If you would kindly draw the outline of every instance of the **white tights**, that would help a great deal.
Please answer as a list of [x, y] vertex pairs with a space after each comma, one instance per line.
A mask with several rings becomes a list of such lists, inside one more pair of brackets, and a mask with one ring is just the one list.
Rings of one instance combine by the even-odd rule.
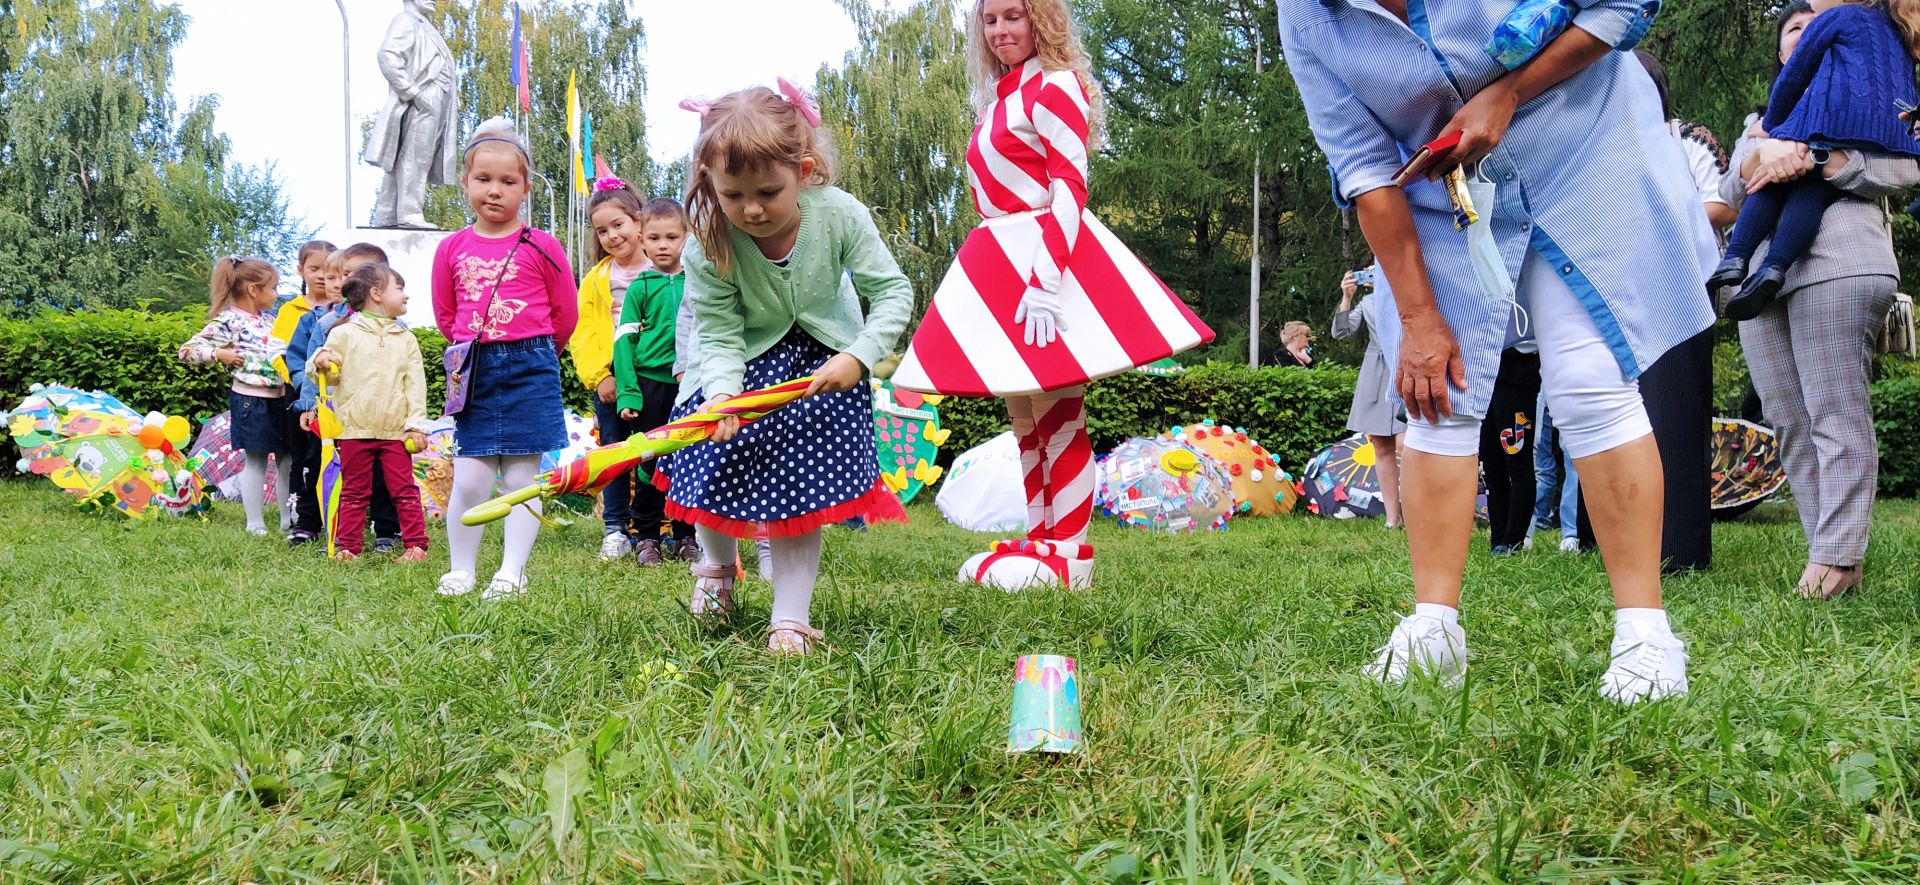
[[[244, 464], [241, 476], [243, 508], [249, 530], [265, 530], [264, 501], [266, 475], [269, 455], [243, 450]], [[283, 532], [290, 528], [292, 510], [290, 498], [292, 458], [283, 455], [275, 460], [275, 493], [280, 512], [280, 528]]]
[[[539, 472], [540, 455], [512, 456], [456, 457], [446, 523], [452, 571], [474, 574], [485, 526], [464, 526], [458, 516], [493, 497], [496, 478], [503, 482], [507, 489], [516, 489], [533, 483]], [[519, 582], [523, 580], [526, 565], [541, 524], [536, 514], [541, 506], [537, 499], [526, 504], [533, 512], [517, 507], [503, 520], [505, 535], [501, 565], [496, 575]]]
[[[770, 543], [771, 572], [768, 576], [773, 588], [771, 622], [791, 621], [810, 626], [809, 616], [811, 600], [818, 577], [822, 548], [822, 530], [817, 529], [801, 535], [773, 538]], [[703, 564], [715, 566], [733, 566], [737, 561], [739, 547], [735, 538], [704, 526], [696, 525], [696, 534], [703, 551]]]

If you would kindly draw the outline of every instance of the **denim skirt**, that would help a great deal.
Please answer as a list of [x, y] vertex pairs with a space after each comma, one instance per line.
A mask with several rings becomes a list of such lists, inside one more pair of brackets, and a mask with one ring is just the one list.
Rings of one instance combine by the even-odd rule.
[[540, 455], [566, 447], [559, 358], [550, 335], [519, 340], [475, 344], [469, 357], [470, 388], [465, 409], [455, 417], [455, 455], [461, 457]]
[[230, 448], [260, 455], [276, 454], [287, 450], [283, 437], [286, 419], [286, 399], [282, 397], [267, 398], [229, 391], [230, 423]]

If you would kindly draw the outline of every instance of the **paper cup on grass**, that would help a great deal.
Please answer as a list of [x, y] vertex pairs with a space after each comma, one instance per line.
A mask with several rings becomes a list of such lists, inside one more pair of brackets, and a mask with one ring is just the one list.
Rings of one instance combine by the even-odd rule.
[[1074, 659], [1058, 655], [1028, 655], [1017, 658], [1008, 747], [1010, 753], [1037, 751], [1056, 753], [1077, 753], [1083, 747], [1077, 673]]

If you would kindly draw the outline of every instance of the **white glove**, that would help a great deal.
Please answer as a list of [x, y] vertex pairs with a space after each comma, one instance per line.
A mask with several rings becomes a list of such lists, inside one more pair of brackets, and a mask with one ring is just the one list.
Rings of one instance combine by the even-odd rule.
[[1063, 311], [1059, 294], [1035, 287], [1028, 287], [1017, 307], [1014, 321], [1023, 325], [1025, 343], [1030, 346], [1044, 347], [1057, 340], [1059, 332], [1066, 330]]

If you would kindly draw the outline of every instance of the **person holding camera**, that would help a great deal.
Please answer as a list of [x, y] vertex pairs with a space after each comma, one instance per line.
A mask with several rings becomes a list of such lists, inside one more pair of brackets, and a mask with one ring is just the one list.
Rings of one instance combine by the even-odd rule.
[[[1380, 480], [1386, 527], [1397, 530], [1402, 524], [1399, 481], [1399, 442], [1407, 427], [1403, 410], [1392, 398], [1392, 378], [1377, 337], [1370, 333], [1377, 304], [1372, 292], [1376, 285], [1377, 267], [1371, 266], [1346, 273], [1341, 282], [1341, 300], [1331, 323], [1331, 335], [1337, 339], [1345, 339], [1364, 329], [1370, 331], [1346, 426], [1348, 430], [1366, 435], [1374, 447], [1376, 470]], [[1354, 298], [1361, 286], [1369, 291], [1355, 305]]]

